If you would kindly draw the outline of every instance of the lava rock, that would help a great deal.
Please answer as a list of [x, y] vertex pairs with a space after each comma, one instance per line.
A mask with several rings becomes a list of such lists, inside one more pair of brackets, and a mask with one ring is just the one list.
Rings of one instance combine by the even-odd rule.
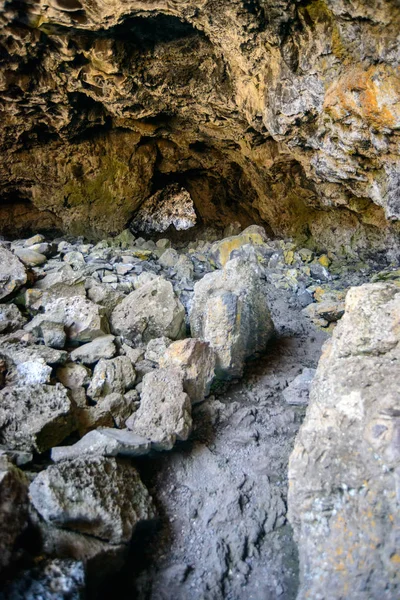
[[239, 259], [233, 259], [227, 263], [225, 269], [205, 275], [203, 279], [195, 284], [192, 308], [190, 314], [190, 323], [192, 336], [202, 339], [210, 343], [217, 354], [216, 375], [221, 378], [242, 376], [245, 359], [264, 350], [274, 331], [273, 325], [257, 266], [252, 262]]
[[28, 480], [24, 473], [9, 462], [5, 455], [0, 455], [0, 573], [1, 575], [15, 557], [16, 549], [16, 542], [23, 530], [27, 527], [28, 517]]
[[172, 285], [160, 276], [154, 280], [144, 285], [127, 296], [113, 311], [110, 318], [112, 332], [134, 342], [137, 341], [147, 343], [152, 339], [164, 336], [173, 339], [182, 338], [185, 332], [185, 313], [184, 308], [174, 293]]
[[74, 422], [71, 403], [66, 390], [60, 383], [54, 386], [37, 384], [35, 385], [9, 386], [0, 391], [0, 443], [12, 449], [43, 452], [61, 442], [74, 429]]
[[315, 369], [305, 368], [300, 375], [295, 378], [283, 392], [283, 397], [288, 404], [299, 405], [306, 405], [308, 404], [310, 388], [315, 374]]
[[189, 338], [184, 340], [174, 342], [167, 348], [160, 360], [160, 367], [165, 368], [180, 368], [184, 374], [183, 385], [185, 391], [189, 396], [193, 404], [203, 401], [205, 397], [209, 395], [211, 386], [214, 379], [214, 374], [216, 362], [216, 355], [209, 343], [193, 338]]
[[24, 266], [21, 261], [8, 250], [0, 244], [0, 300], [5, 299], [25, 284], [27, 280], [27, 274]]
[[183, 389], [184, 376], [182, 370], [169, 368], [170, 369], [159, 369], [144, 376], [139, 409], [127, 420], [126, 426], [136, 434], [151, 440], [152, 447], [157, 450], [170, 450], [177, 440], [186, 440], [191, 432], [192, 423], [190, 399]]
[[400, 384], [400, 371], [398, 367], [400, 356], [400, 289], [394, 284], [380, 283], [351, 288], [346, 297], [345, 313], [324, 348], [312, 386], [306, 418], [299, 432], [289, 465], [289, 516], [299, 545], [300, 563], [300, 587], [298, 599], [326, 597], [326, 589], [332, 599], [345, 598], [352, 589], [356, 598], [392, 598], [397, 596], [400, 588], [398, 542], [396, 536], [400, 523], [397, 499], [400, 467], [398, 391]]
[[90, 535], [114, 544], [128, 543], [137, 523], [154, 518], [155, 514], [152, 501], [147, 490], [142, 483], [136, 470], [129, 462], [120, 459], [101, 457], [85, 457], [64, 461], [49, 467], [37, 475], [29, 489], [32, 503], [41, 516], [49, 523], [55, 526]]
[[63, 460], [80, 458], [87, 455], [106, 456], [110, 457], [119, 456], [131, 457], [140, 456], [146, 454], [150, 451], [150, 440], [137, 435], [128, 429], [123, 429], [101, 428], [88, 433], [76, 443], [71, 446], [62, 446], [53, 448], [51, 452], [51, 457], [54, 462], [59, 462]]
[[89, 397], [95, 400], [113, 393], [124, 394], [124, 392], [132, 389], [136, 378], [136, 374], [133, 366], [130, 360], [127, 356], [119, 356], [110, 360], [101, 359], [94, 368], [93, 376], [87, 392]]

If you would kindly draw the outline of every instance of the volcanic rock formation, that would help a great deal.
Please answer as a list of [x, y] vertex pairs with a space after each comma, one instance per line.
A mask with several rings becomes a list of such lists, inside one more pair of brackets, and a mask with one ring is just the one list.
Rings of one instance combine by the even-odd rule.
[[33, 2], [1, 2], [0, 105], [1, 117], [0, 212], [3, 233], [33, 228], [55, 228], [98, 236], [102, 233], [119, 233], [144, 201], [168, 183], [183, 185], [191, 194], [200, 221], [222, 226], [235, 219], [242, 223], [263, 222], [276, 234], [285, 234], [347, 252], [372, 247], [379, 251], [398, 243], [400, 209], [398, 142], [400, 122], [400, 84], [398, 80], [400, 12], [397, 0], [382, 0], [372, 4], [358, 0], [151, 0], [104, 1], [100, 0], [41, 0]]

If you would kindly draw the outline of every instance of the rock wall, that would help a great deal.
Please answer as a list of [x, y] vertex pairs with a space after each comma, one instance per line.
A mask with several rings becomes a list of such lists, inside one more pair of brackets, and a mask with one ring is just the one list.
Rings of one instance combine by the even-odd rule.
[[43, 225], [85, 234], [117, 233], [128, 223], [142, 202], [167, 183], [180, 183], [191, 193], [201, 220], [221, 227], [233, 219], [245, 225], [255, 221], [267, 223], [275, 234], [289, 235], [347, 252], [370, 247], [380, 250], [398, 244], [400, 211], [399, 172], [400, 83], [398, 78], [400, 9], [396, 0], [380, 0], [373, 5], [359, 0], [193, 0], [133, 0], [106, 2], [99, 0], [41, 0], [37, 2], [1, 2], [0, 107], [1, 114], [0, 215], [6, 233], [38, 223], [43, 213]]
[[366, 284], [349, 290], [346, 300], [346, 312], [324, 349], [312, 387], [307, 415], [298, 435], [289, 465], [289, 514], [299, 546], [300, 570], [300, 586], [298, 600], [309, 598], [321, 600], [328, 596], [333, 600], [351, 597], [356, 600], [371, 598], [391, 599], [398, 597], [400, 588], [399, 569], [399, 475], [400, 471], [399, 418], [398, 406], [400, 375], [398, 364], [400, 347], [399, 342], [400, 288], [392, 283]]

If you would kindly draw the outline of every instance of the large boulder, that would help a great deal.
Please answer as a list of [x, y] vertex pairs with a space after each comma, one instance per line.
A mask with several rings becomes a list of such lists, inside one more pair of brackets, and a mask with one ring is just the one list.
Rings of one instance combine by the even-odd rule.
[[192, 423], [190, 399], [183, 389], [184, 373], [179, 369], [169, 368], [171, 369], [158, 369], [151, 373], [146, 374], [143, 379], [140, 407], [126, 422], [126, 426], [136, 434], [150, 440], [154, 449], [159, 450], [170, 450], [177, 440], [186, 440], [191, 432]]
[[184, 374], [184, 378], [183, 383], [185, 392], [188, 394], [193, 404], [203, 401], [206, 396], [209, 395], [212, 382], [213, 383], [216, 360], [215, 352], [208, 342], [192, 338], [188, 338], [174, 342], [166, 349], [159, 362], [160, 367], [166, 368], [171, 367], [180, 368]]
[[72, 432], [74, 425], [71, 402], [66, 389], [60, 384], [54, 386], [37, 384], [33, 385], [9, 386], [0, 391], [0, 444], [13, 449], [20, 450], [43, 452], [59, 443]]
[[16, 541], [24, 529], [27, 525], [28, 515], [28, 480], [22, 471], [11, 464], [3, 454], [0, 457], [0, 575], [13, 559], [16, 549]]
[[174, 340], [183, 337], [185, 332], [185, 314], [184, 307], [174, 293], [172, 284], [161, 277], [158, 277], [129, 294], [113, 311], [110, 318], [111, 328], [113, 333], [134, 342], [141, 342], [148, 343], [151, 339], [165, 336]]
[[50, 467], [38, 474], [30, 486], [30, 495], [33, 505], [45, 521], [55, 526], [90, 535], [114, 544], [129, 543], [136, 524], [142, 521], [152, 519], [155, 515], [152, 501], [136, 470], [128, 460], [100, 457], [86, 457], [64, 461]]
[[366, 284], [350, 290], [346, 298], [345, 313], [324, 349], [311, 390], [310, 401], [305, 421], [299, 432], [289, 465], [289, 515], [299, 546], [301, 583], [298, 599], [322, 599], [328, 597], [333, 600], [351, 597], [358, 600], [370, 598], [391, 599], [400, 596], [400, 583], [398, 535], [400, 524], [398, 505], [400, 473], [400, 423], [399, 419], [400, 359], [400, 289], [393, 284]]
[[27, 280], [27, 276], [25, 268], [21, 261], [8, 250], [0, 244], [0, 300], [6, 298], [15, 291], [25, 284]]
[[242, 376], [245, 359], [265, 350], [268, 341], [272, 336], [274, 329], [257, 265], [253, 262], [236, 258], [228, 262], [224, 269], [205, 275], [194, 287], [194, 296], [190, 316], [191, 336], [208, 341], [217, 354], [216, 375], [221, 378]]

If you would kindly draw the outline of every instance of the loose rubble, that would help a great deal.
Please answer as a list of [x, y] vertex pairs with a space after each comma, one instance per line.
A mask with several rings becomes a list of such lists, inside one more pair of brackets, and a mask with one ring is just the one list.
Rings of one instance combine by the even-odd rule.
[[[383, 369], [398, 340], [398, 331], [374, 317], [374, 307], [395, 296], [398, 268], [357, 263], [281, 240], [271, 240], [259, 225], [242, 229], [233, 223], [223, 239], [211, 230], [195, 241], [145, 240], [126, 230], [116, 237], [93, 244], [79, 238], [51, 240], [41, 235], [0, 245], [0, 443], [0, 508], [3, 524], [0, 570], [16, 565], [21, 556], [40, 561], [34, 569], [19, 573], [7, 589], [17, 595], [43, 593], [51, 574], [79, 599], [84, 587], [95, 598], [105, 581], [123, 566], [137, 524], [146, 531], [157, 517], [164, 532], [171, 526], [175, 534], [166, 560], [163, 535], [146, 550], [149, 565], [128, 584], [143, 599], [152, 585], [154, 598], [162, 598], [163, 589], [173, 590], [175, 599], [238, 597], [294, 597], [297, 589], [296, 550], [286, 522], [286, 467], [304, 412], [322, 341], [332, 334], [338, 346], [345, 322], [354, 332], [343, 346], [344, 357], [372, 353]], [[295, 486], [290, 493], [299, 507], [290, 511], [299, 542], [303, 578], [302, 589], [306, 589], [307, 549], [303, 549], [302, 495]], [[327, 376], [323, 357], [314, 382], [308, 417], [299, 440], [303, 439], [312, 416], [322, 371], [335, 389], [336, 369]], [[42, 540], [32, 556], [32, 549], [14, 542], [27, 527]], [[371, 279], [392, 283], [378, 283], [359, 300], [353, 288]], [[248, 384], [249, 360], [260, 368], [259, 383]], [[297, 479], [310, 477], [307, 469], [302, 467]], [[290, 347], [274, 352], [286, 340]], [[247, 372], [245, 383], [237, 382]], [[232, 531], [232, 522], [242, 524]]]

